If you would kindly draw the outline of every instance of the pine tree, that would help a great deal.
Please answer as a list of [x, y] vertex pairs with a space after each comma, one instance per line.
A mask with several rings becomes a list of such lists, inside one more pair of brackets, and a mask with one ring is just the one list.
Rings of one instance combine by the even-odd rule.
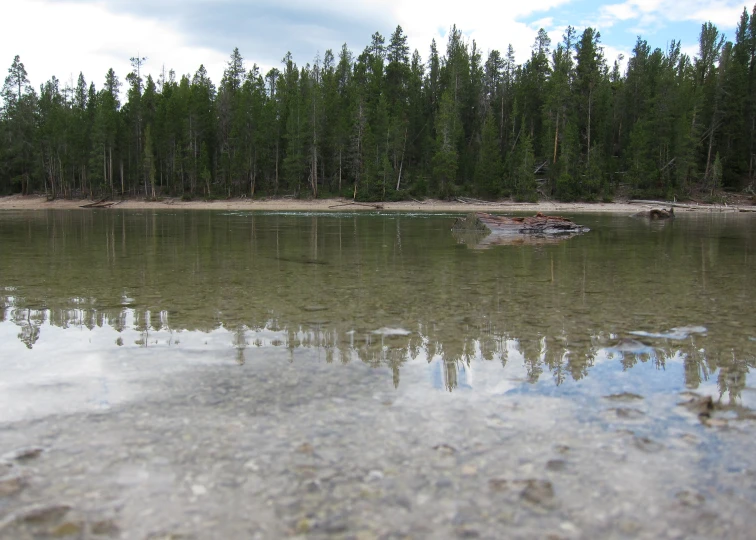
[[492, 111], [489, 110], [484, 123], [482, 138], [481, 149], [475, 171], [475, 177], [474, 181], [477, 193], [482, 196], [495, 198], [501, 195], [503, 186], [503, 170], [498, 137], [498, 128], [496, 120], [493, 115]]

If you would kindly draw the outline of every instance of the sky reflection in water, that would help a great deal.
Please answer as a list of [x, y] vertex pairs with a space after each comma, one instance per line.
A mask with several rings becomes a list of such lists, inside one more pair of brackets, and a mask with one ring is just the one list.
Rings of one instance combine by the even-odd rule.
[[261, 362], [321, 361], [334, 364], [332, 378], [339, 380], [338, 366], [359, 363], [378, 369], [393, 386], [410, 385], [411, 392], [431, 390], [491, 394], [522, 392], [596, 399], [611, 393], [673, 394], [688, 388], [746, 403], [753, 392], [749, 375], [755, 356], [752, 283], [754, 238], [750, 221], [736, 216], [682, 216], [673, 223], [651, 224], [621, 216], [579, 216], [594, 231], [555, 245], [502, 246], [480, 252], [458, 243], [449, 230], [454, 216], [271, 214], [195, 212], [92, 212], [6, 213], [0, 217], [0, 362], [4, 371], [0, 401], [6, 419], [54, 412], [60, 408], [104, 408], [136, 396], [139, 377], [174, 376], [197, 365], [239, 365], [239, 369], [253, 369]]

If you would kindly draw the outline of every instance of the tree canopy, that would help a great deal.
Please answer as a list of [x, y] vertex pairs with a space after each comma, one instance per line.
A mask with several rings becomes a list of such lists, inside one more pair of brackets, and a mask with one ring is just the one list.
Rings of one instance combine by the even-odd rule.
[[610, 199], [619, 188], [637, 196], [684, 197], [696, 193], [752, 186], [756, 175], [756, 5], [750, 14], [745, 8], [731, 42], [711, 23], [702, 24], [698, 53], [692, 58], [681, 51], [680, 41], [672, 40], [666, 50], [653, 49], [640, 36], [624, 68], [619, 58], [610, 65], [604, 55], [599, 31], [589, 27], [579, 34], [569, 26], [557, 44], [543, 29], [538, 31], [528, 60], [517, 65], [512, 47], [485, 55], [454, 26], [450, 29], [444, 55], [433, 40], [425, 62], [420, 51], [411, 51], [400, 25], [387, 39], [377, 31], [359, 55], [345, 45], [299, 67], [290, 53], [283, 55], [281, 66], [264, 73], [234, 48], [218, 86], [211, 81], [203, 65], [192, 75], [177, 76], [173, 71], [143, 78], [144, 58], [131, 58], [132, 70], [122, 82], [111, 68], [99, 89], [80, 74], [76, 83], [62, 86], [55, 76], [35, 91], [20, 57], [14, 57], [3, 86], [0, 114], [0, 194], [43, 192], [52, 197], [119, 195], [221, 197], [270, 195], [321, 196], [343, 195], [365, 200], [386, 200], [428, 196], [534, 199], [540, 195], [565, 200]]

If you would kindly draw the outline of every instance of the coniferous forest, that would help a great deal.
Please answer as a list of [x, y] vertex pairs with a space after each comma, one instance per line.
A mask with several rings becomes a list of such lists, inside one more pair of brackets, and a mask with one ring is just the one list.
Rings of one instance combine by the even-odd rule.
[[146, 58], [131, 58], [133, 70], [122, 80], [111, 68], [99, 87], [80, 74], [76, 85], [63, 85], [54, 77], [35, 91], [19, 56], [15, 56], [3, 86], [0, 116], [0, 193], [45, 193], [50, 197], [143, 196], [153, 198], [167, 195], [199, 198], [269, 196], [323, 197], [341, 195], [363, 200], [466, 196], [531, 200], [544, 196], [564, 200], [610, 200], [620, 189], [632, 196], [679, 198], [728, 190], [752, 190], [756, 171], [756, 5], [750, 15], [745, 8], [731, 42], [710, 22], [701, 26], [698, 53], [692, 58], [682, 52], [680, 42], [672, 40], [666, 50], [652, 49], [640, 36], [626, 65], [603, 57], [600, 33], [589, 27], [581, 33], [570, 27], [557, 43], [540, 29], [527, 62], [518, 66], [513, 49], [484, 53], [452, 26], [443, 51], [434, 40], [426, 56], [410, 51], [401, 26], [387, 39], [378, 33], [358, 56], [345, 45], [299, 67], [288, 53], [280, 66], [264, 74], [234, 49], [219, 85], [211, 81], [203, 65], [192, 75], [177, 76], [172, 70], [156, 79], [141, 76]]

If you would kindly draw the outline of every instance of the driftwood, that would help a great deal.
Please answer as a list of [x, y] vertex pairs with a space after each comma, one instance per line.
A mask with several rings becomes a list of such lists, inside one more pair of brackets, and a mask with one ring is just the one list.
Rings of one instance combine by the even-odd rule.
[[334, 205], [328, 206], [329, 209], [346, 206], [361, 206], [370, 207], [375, 209], [380, 210], [384, 208], [384, 204], [372, 204], [368, 203], [350, 202], [342, 203]]
[[503, 234], [548, 235], [555, 235], [588, 232], [588, 228], [577, 224], [566, 218], [555, 216], [547, 216], [539, 213], [531, 217], [513, 217], [499, 216], [478, 212], [459, 219], [454, 223], [454, 230], [487, 230], [492, 233]]
[[677, 208], [703, 210], [725, 212], [756, 212], [756, 208], [750, 207], [723, 205], [699, 204], [686, 204], [674, 202], [666, 202], [650, 200], [629, 200], [627, 204], [644, 204], [651, 205], [668, 206], [671, 208]]
[[473, 244], [479, 248], [495, 245], [514, 245], [555, 243], [590, 230], [586, 227], [576, 224], [569, 219], [557, 216], [547, 216], [540, 213], [529, 217], [515, 217], [497, 216], [485, 213], [474, 213], [465, 217], [457, 219], [452, 229], [458, 241], [467, 244]]
[[87, 209], [96, 208], [107, 208], [112, 206], [117, 203], [107, 200], [111, 197], [108, 196], [94, 202], [80, 206], [80, 208], [89, 208]]

